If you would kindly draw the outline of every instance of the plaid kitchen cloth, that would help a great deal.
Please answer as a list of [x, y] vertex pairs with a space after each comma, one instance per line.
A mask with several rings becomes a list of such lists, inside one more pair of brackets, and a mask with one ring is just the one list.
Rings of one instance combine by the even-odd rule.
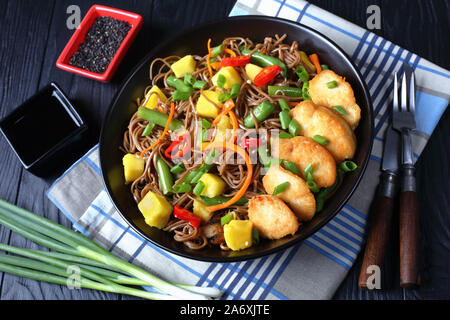
[[115, 209], [104, 188], [99, 167], [98, 146], [94, 147], [51, 186], [47, 193], [48, 197], [73, 223], [74, 228], [123, 258], [144, 268], [164, 279], [198, 285], [217, 287], [225, 291], [223, 299], [330, 299], [353, 264], [362, 246], [370, 203], [374, 196], [378, 180], [382, 150], [383, 136], [388, 120], [388, 103], [392, 100], [393, 72], [401, 73], [403, 61], [407, 61], [415, 70], [417, 83], [417, 130], [413, 138], [415, 157], [419, 156], [449, 102], [450, 72], [372, 33], [302, 0], [239, 0], [231, 12], [231, 16], [252, 14], [276, 16], [300, 22], [330, 37], [348, 54], [360, 69], [370, 90], [374, 106], [375, 122], [375, 141], [369, 164], [361, 183], [345, 207], [325, 226], [303, 242], [281, 252], [250, 261], [231, 263], [206, 263], [183, 258], [165, 251], [148, 242], [130, 228]]

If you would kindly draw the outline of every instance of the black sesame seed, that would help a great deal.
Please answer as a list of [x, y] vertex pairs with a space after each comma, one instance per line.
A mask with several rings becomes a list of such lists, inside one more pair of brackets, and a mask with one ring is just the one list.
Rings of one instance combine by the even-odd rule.
[[101, 74], [105, 72], [108, 66], [122, 42], [132, 27], [129, 23], [106, 16], [97, 18], [85, 36], [85, 41], [81, 44], [80, 44], [78, 49], [72, 56], [69, 61], [70, 65], [93, 72]]

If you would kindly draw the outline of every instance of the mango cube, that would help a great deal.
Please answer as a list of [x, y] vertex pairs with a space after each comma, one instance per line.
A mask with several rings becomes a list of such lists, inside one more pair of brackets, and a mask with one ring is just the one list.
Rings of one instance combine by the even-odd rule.
[[224, 225], [224, 233], [225, 241], [227, 245], [230, 249], [235, 251], [244, 249], [249, 248], [252, 244], [252, 233], [253, 225], [250, 220], [231, 220], [230, 222]]
[[236, 84], [242, 85], [243, 81], [239, 74], [233, 67], [229, 66], [221, 68], [213, 77], [212, 80], [213, 84], [217, 86], [217, 82], [219, 75], [223, 75], [225, 77], [226, 81], [224, 85], [225, 90], [226, 89], [231, 89], [233, 85], [234, 84], [238, 83]]
[[204, 173], [198, 181], [202, 181], [205, 185], [205, 186], [201, 194], [202, 195], [211, 198], [219, 195], [222, 194], [226, 186], [226, 183], [218, 176], [214, 174], [208, 173]]
[[194, 200], [193, 207], [193, 213], [201, 218], [204, 222], [208, 222], [211, 218], [213, 213], [208, 210], [206, 205], [204, 205], [201, 201], [197, 200]]
[[225, 115], [223, 115], [217, 125], [217, 129], [215, 137], [215, 141], [220, 141], [227, 140], [231, 137], [231, 133], [232, 125], [229, 117]]
[[176, 62], [171, 65], [171, 69], [174, 73], [177, 78], [181, 78], [185, 76], [185, 74], [194, 72], [196, 67], [196, 63], [192, 55], [187, 55], [182, 58]]
[[140, 211], [143, 215], [145, 219], [146, 224], [160, 229], [164, 228], [167, 224], [170, 218], [173, 208], [171, 204], [167, 201], [165, 197], [154, 193], [149, 191], [139, 203], [138, 207]]
[[[156, 108], [158, 100], [158, 95], [160, 100], [164, 103], [167, 101], [167, 98], [158, 86], [154, 85], [147, 93], [145, 99], [147, 100], [144, 106], [149, 109], [153, 109]], [[155, 92], [156, 94], [152, 93]]]
[[129, 183], [135, 180], [141, 176], [144, 171], [145, 163], [145, 161], [141, 158], [134, 154], [128, 153], [123, 157], [122, 161], [124, 168], [124, 174], [126, 183]]
[[[209, 91], [203, 91], [203, 95], [200, 95], [200, 96], [197, 102], [196, 107], [197, 115], [203, 117], [208, 117], [213, 118], [217, 117], [219, 109], [214, 105], [217, 105], [220, 109], [222, 106], [222, 102], [219, 101], [219, 98], [220, 92], [213, 91], [207, 90]], [[208, 99], [214, 102], [214, 104], [207, 100]]]
[[245, 71], [249, 79], [253, 82], [256, 75], [263, 70], [263, 68], [258, 66], [254, 64], [247, 64], [245, 67]]

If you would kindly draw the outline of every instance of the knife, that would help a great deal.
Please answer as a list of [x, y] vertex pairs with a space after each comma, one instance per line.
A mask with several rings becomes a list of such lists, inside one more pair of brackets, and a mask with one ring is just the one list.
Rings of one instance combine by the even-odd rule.
[[361, 270], [359, 280], [359, 286], [362, 288], [367, 288], [371, 289], [375, 288], [380, 289], [369, 283], [373, 278], [374, 266], [377, 266], [382, 274], [382, 269], [386, 248], [389, 238], [393, 209], [393, 200], [398, 189], [399, 157], [400, 134], [390, 126], [387, 128], [384, 143], [383, 154], [381, 170], [382, 170], [377, 197], [373, 205], [373, 208], [370, 226], [370, 231], [368, 236]]

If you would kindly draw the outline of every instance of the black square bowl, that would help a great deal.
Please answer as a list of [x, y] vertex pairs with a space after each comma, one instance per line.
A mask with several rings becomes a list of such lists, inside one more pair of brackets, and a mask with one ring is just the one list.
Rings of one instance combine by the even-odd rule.
[[47, 175], [54, 171], [64, 161], [65, 156], [73, 145], [81, 140], [83, 135], [87, 129], [87, 126], [66, 96], [56, 83], [52, 82], [22, 104], [0, 121], [0, 130], [21, 162], [25, 169], [38, 176]]

